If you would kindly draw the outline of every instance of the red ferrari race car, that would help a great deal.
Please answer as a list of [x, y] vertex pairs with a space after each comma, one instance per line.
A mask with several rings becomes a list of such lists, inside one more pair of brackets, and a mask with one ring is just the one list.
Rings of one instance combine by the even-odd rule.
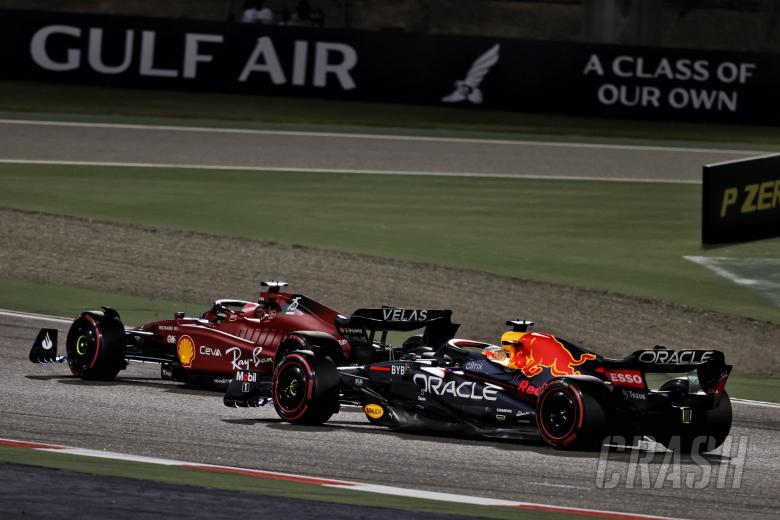
[[[281, 359], [273, 377], [272, 402], [281, 419], [294, 424], [322, 424], [338, 411], [340, 404], [360, 405], [370, 423], [395, 429], [412, 429], [516, 439], [540, 439], [557, 448], [597, 448], [608, 436], [620, 437], [620, 445], [647, 434], [676, 452], [711, 451], [723, 443], [731, 428], [731, 405], [725, 386], [732, 367], [726, 364], [723, 353], [715, 350], [672, 350], [662, 347], [637, 351], [623, 359], [609, 359], [547, 333], [529, 331], [532, 322], [518, 320], [507, 323], [513, 328], [503, 334], [500, 345], [457, 339], [428, 341], [429, 334], [413, 336], [406, 341], [417, 346], [400, 351], [400, 356], [359, 366], [337, 366], [325, 356], [304, 348], [289, 352]], [[365, 337], [387, 337], [387, 331], [409, 331], [422, 325], [414, 320], [389, 320], [380, 313], [358, 312], [349, 319], [348, 328], [369, 331]], [[258, 398], [252, 370], [238, 371], [223, 397], [226, 406], [260, 406], [272, 400]], [[646, 379], [649, 373], [683, 373], [686, 377], [670, 379], [654, 390]]]
[[[346, 328], [349, 318], [326, 306], [301, 294], [282, 292], [287, 283], [275, 281], [261, 283], [266, 288], [257, 302], [219, 298], [201, 317], [188, 317], [178, 311], [172, 319], [148, 323], [136, 328], [125, 328], [116, 310], [106, 307], [102, 310], [82, 312], [72, 323], [65, 342], [65, 355], [57, 356], [57, 329], [41, 329], [28, 356], [33, 363], [67, 362], [73, 374], [85, 379], [112, 380], [132, 362], [160, 363], [162, 377], [196, 386], [224, 389], [238, 370], [251, 370], [268, 396], [273, 368], [286, 353], [295, 350], [313, 351], [331, 360], [335, 365], [362, 364], [389, 359], [391, 353], [381, 348], [362, 348], [371, 343], [357, 336], [358, 347], [354, 348], [357, 331]], [[391, 307], [386, 312], [396, 312]]]

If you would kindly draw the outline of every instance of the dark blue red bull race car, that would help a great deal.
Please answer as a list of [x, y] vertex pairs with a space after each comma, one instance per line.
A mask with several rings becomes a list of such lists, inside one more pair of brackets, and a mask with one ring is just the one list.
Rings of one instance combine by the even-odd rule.
[[[722, 444], [730, 431], [732, 421], [730, 399], [724, 388], [732, 367], [725, 363], [723, 352], [712, 350], [673, 350], [662, 347], [637, 351], [624, 359], [608, 359], [550, 334], [530, 331], [531, 321], [510, 321], [498, 345], [453, 338], [458, 326], [451, 322], [451, 310], [361, 309], [337, 325], [354, 349], [384, 350], [389, 353], [385, 361], [339, 366], [320, 351], [305, 346], [287, 353], [274, 370], [271, 395], [266, 395], [258, 384], [258, 374], [250, 370], [237, 371], [223, 399], [226, 406], [257, 406], [272, 402], [280, 417], [291, 424], [324, 424], [344, 404], [359, 405], [371, 423], [399, 430], [421, 430], [507, 439], [540, 439], [557, 448], [594, 449], [610, 438], [622, 444], [648, 435], [674, 451], [707, 452]], [[652, 373], [685, 373], [685, 377], [671, 379], [652, 390], [646, 376]], [[399, 337], [400, 347], [390, 344]]]

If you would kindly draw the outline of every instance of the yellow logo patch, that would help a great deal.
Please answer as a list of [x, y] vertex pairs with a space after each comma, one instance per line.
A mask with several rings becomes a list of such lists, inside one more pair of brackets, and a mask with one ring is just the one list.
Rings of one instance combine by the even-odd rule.
[[364, 413], [371, 419], [375, 420], [381, 418], [385, 412], [382, 406], [375, 404], [369, 404], [364, 407]]
[[189, 367], [195, 356], [195, 346], [193, 341], [188, 335], [182, 335], [177, 342], [177, 355], [183, 367]]

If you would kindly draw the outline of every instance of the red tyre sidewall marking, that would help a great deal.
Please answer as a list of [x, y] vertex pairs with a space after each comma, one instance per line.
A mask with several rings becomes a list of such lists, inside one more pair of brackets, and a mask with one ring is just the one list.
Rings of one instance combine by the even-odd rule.
[[[279, 373], [290, 364], [297, 365], [302, 368], [308, 381], [307, 386], [307, 399], [311, 399], [313, 391], [313, 380], [312, 376], [313, 372], [307, 360], [302, 356], [294, 354], [288, 357], [279, 368], [278, 373]], [[308, 408], [308, 402], [304, 400], [299, 407], [292, 410], [288, 410], [279, 401], [275, 404], [286, 414], [292, 414], [299, 413], [285, 420], [292, 421], [296, 420], [305, 414]], [[278, 376], [274, 381], [273, 395], [277, 396], [278, 380]]]
[[96, 335], [96, 341], [95, 352], [92, 359], [86, 368], [92, 369], [97, 362], [100, 349], [101, 337], [101, 333], [99, 328], [95, 320], [88, 314], [83, 316], [93, 325]]
[[[574, 388], [566, 387], [558, 384], [551, 387], [551, 390], [543, 395], [538, 408], [539, 412], [537, 415], [537, 427], [541, 432], [544, 439], [548, 444], [555, 445], [549, 440], [556, 441], [565, 441], [574, 434], [576, 430], [580, 429], [582, 426], [584, 412], [582, 400], [578, 390]], [[561, 436], [553, 436], [545, 427], [542, 419], [544, 402], [551, 393], [559, 389], [571, 397], [573, 396], [578, 405], [576, 410], [577, 417], [575, 423], [568, 432]], [[571, 441], [563, 443], [568, 445]]]

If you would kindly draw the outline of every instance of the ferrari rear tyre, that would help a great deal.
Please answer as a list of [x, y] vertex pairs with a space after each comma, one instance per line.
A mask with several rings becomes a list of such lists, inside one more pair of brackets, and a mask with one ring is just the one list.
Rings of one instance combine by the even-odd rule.
[[538, 401], [536, 419], [539, 432], [544, 441], [555, 448], [580, 449], [594, 449], [601, 446], [605, 437], [607, 424], [606, 415], [602, 406], [595, 397], [590, 394], [585, 387], [578, 385], [574, 382], [563, 380], [554, 380], [547, 384]]
[[72, 324], [68, 333], [66, 343], [66, 349], [69, 367], [74, 375], [86, 380], [101, 380], [106, 381], [113, 380], [121, 369], [125, 368], [124, 356], [126, 347], [124, 326], [115, 311], [92, 311], [83, 313]]
[[300, 352], [292, 352], [283, 358], [274, 373], [272, 395], [274, 406], [279, 416], [285, 421], [293, 424], [320, 425], [327, 421], [339, 408], [339, 389], [340, 379], [334, 363], [328, 358]]

